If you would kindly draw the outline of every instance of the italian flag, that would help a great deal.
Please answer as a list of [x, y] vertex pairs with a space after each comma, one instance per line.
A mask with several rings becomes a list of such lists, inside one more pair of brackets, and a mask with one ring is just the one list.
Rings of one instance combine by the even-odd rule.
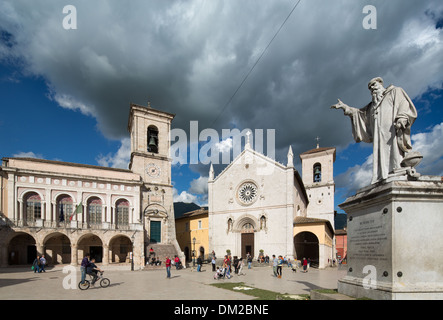
[[69, 219], [71, 222], [72, 220], [72, 219], [74, 216], [75, 215], [82, 213], [82, 205], [81, 203], [77, 205], [74, 211], [71, 215]]

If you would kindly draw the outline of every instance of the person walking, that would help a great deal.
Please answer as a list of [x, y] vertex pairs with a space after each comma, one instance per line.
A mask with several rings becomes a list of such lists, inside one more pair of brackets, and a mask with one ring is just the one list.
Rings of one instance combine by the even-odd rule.
[[273, 267], [273, 273], [276, 278], [277, 276], [277, 269], [278, 261], [275, 255], [272, 255]]
[[303, 272], [306, 273], [307, 271], [308, 262], [305, 257], [304, 259], [303, 257], [303, 264], [302, 262], [303, 268]]
[[212, 262], [211, 260], [212, 267], [212, 271], [215, 272], [216, 270], [216, 260], [215, 255], [212, 255]]
[[180, 264], [181, 264], [180, 260], [176, 254], [174, 260], [175, 267], [176, 265], [176, 270], [179, 270], [181, 266]]
[[281, 278], [282, 276], [282, 271], [283, 259], [281, 255], [278, 257], [277, 264], [277, 278]]
[[32, 265], [34, 272], [35, 273], [39, 272], [40, 261], [40, 257], [38, 254], [35, 260], [34, 260]]
[[86, 275], [86, 270], [90, 262], [89, 259], [90, 256], [89, 253], [86, 253], [86, 254], [82, 260], [80, 269], [81, 273], [81, 284], [83, 285], [85, 281]]
[[201, 254], [197, 259], [197, 272], [201, 272], [202, 264], [202, 259]]
[[169, 280], [171, 277], [171, 261], [167, 255], [166, 257], [165, 263], [166, 267], [167, 277]]
[[46, 272], [45, 270], [46, 260], [43, 254], [40, 259], [40, 264], [39, 273], [43, 272], [41, 271]]
[[242, 273], [243, 267], [243, 259], [241, 256], [238, 263], [238, 275], [243, 275], [243, 271]]
[[248, 265], [248, 269], [251, 269], [252, 261], [253, 258], [252, 257], [248, 252], [247, 257]]

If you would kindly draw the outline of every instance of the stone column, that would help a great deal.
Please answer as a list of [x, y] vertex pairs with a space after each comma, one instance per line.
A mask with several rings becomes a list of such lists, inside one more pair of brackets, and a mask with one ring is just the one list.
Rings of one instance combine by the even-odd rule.
[[78, 264], [78, 254], [77, 245], [75, 244], [71, 244], [71, 265], [73, 266], [77, 266]]
[[25, 224], [25, 216], [23, 210], [23, 201], [21, 200], [19, 200], [18, 211], [18, 216], [17, 214], [19, 225], [24, 226]]
[[37, 255], [40, 255], [44, 254], [44, 246], [39, 243], [36, 243], [37, 253]]
[[102, 264], [105, 266], [109, 265], [109, 246], [106, 244], [104, 244], [103, 247], [103, 259]]

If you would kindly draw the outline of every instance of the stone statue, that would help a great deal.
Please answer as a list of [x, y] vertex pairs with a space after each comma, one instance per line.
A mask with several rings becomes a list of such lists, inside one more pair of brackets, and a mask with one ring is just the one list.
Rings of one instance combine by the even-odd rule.
[[362, 142], [373, 143], [373, 168], [372, 183], [382, 180], [387, 178], [389, 174], [403, 168], [404, 173], [417, 177], [418, 175], [413, 168], [421, 161], [421, 155], [417, 152], [412, 152], [411, 137], [411, 127], [417, 117], [417, 111], [412, 101], [402, 88], [391, 85], [386, 88], [383, 87], [383, 79], [379, 77], [373, 79], [369, 82], [368, 87], [372, 95], [372, 101], [364, 107], [359, 109], [348, 106], [338, 99], [338, 103], [332, 106], [333, 109], [343, 109], [345, 115], [351, 118], [353, 136], [356, 142]]

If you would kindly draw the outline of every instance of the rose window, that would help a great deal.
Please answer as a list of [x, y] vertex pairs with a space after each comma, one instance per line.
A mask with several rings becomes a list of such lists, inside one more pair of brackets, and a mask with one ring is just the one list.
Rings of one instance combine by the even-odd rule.
[[238, 190], [238, 199], [244, 204], [252, 204], [255, 200], [257, 196], [257, 188], [255, 184], [250, 182], [248, 182], [241, 185]]

